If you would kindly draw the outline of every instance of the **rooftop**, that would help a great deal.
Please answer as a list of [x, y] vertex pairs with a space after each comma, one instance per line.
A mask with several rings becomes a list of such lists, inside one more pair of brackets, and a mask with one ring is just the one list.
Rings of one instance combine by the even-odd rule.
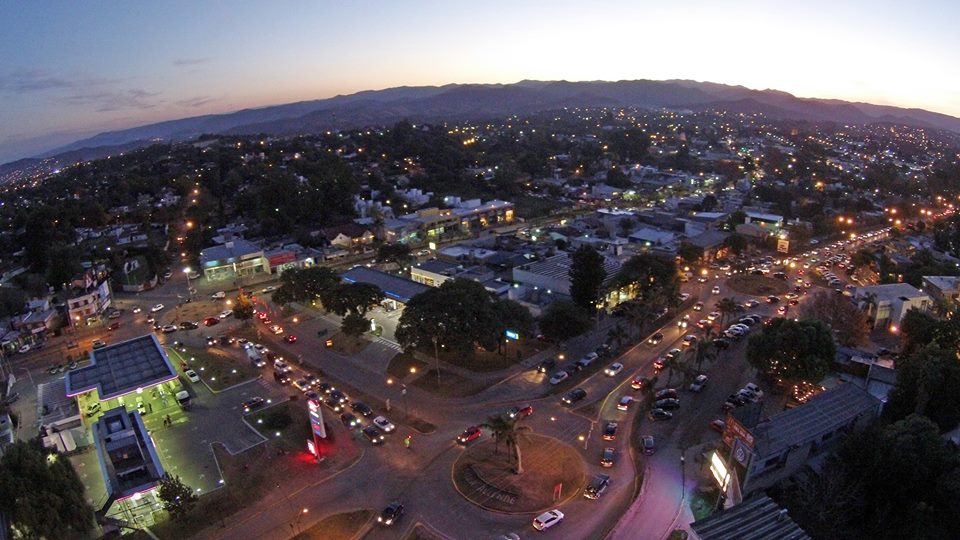
[[[572, 258], [569, 253], [565, 252], [554, 256], [535, 262], [517, 268], [527, 272], [544, 276], [555, 279], [569, 279]], [[620, 271], [621, 263], [616, 259], [608, 257], [604, 257], [604, 269], [607, 275], [607, 279], [611, 279]]]
[[237, 238], [224, 244], [211, 247], [201, 250], [200, 257], [201, 266], [214, 262], [228, 262], [232, 259], [239, 259], [245, 256], [262, 251], [260, 247], [253, 243], [244, 239]]
[[785, 509], [781, 508], [764, 493], [750, 498], [735, 506], [717, 513], [691, 524], [691, 528], [701, 540], [808, 540], [810, 536], [790, 518]]
[[152, 488], [163, 475], [164, 471], [152, 441], [142, 421], [139, 411], [128, 411], [121, 406], [105, 412], [101, 418], [94, 424], [95, 442], [109, 493], [117, 499], [125, 498]]
[[406, 304], [414, 296], [431, 288], [411, 280], [362, 266], [356, 266], [343, 273], [341, 277], [345, 282], [352, 283], [358, 282], [372, 284], [378, 286], [384, 293], [388, 297]]
[[819, 394], [809, 399], [805, 404], [773, 416], [767, 421], [759, 423], [752, 431], [756, 439], [756, 453], [761, 456], [775, 455], [793, 446], [802, 444], [818, 437], [822, 434], [832, 432], [838, 428], [851, 422], [864, 413], [874, 412], [878, 409], [880, 401], [861, 388], [853, 384], [843, 384], [835, 388]]
[[924, 280], [942, 291], [944, 291], [955, 288], [960, 281], [960, 276], [923, 276]]
[[707, 231], [700, 234], [689, 238], [684, 242], [706, 249], [716, 247], [723, 243], [730, 233], [719, 231]]
[[907, 283], [893, 283], [891, 284], [885, 284], [862, 287], [857, 287], [855, 296], [860, 299], [869, 294], [874, 294], [877, 301], [890, 301], [900, 298], [905, 298], [909, 299], [922, 297], [927, 295], [915, 287]]
[[177, 378], [177, 372], [154, 335], [149, 334], [92, 351], [90, 365], [66, 373], [66, 393], [70, 397], [96, 389], [101, 401]]

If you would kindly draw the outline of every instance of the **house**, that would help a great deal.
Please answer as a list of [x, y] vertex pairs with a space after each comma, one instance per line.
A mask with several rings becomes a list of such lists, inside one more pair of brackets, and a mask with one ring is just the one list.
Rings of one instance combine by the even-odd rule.
[[933, 307], [932, 299], [925, 293], [906, 283], [894, 283], [871, 286], [858, 287], [854, 290], [853, 295], [860, 309], [866, 312], [868, 316], [873, 322], [873, 328], [888, 328], [893, 332], [897, 331], [903, 317], [909, 309], [915, 308], [925, 312]]
[[112, 303], [112, 291], [109, 280], [109, 276], [104, 272], [89, 270], [79, 277], [74, 279], [69, 290], [69, 296], [66, 301], [69, 324], [74, 327], [93, 324], [100, 320]]
[[269, 262], [261, 248], [252, 242], [239, 238], [227, 241], [223, 244], [207, 248], [200, 252], [200, 263], [207, 280], [218, 281], [256, 276], [270, 273]]
[[671, 245], [675, 244], [677, 237], [676, 233], [648, 227], [644, 227], [628, 235], [628, 239], [630, 243], [639, 244], [647, 247], [651, 247]]
[[375, 237], [374, 233], [367, 227], [361, 225], [353, 222], [323, 229], [323, 235], [329, 245], [347, 249], [359, 248], [369, 245], [374, 241]]
[[777, 414], [766, 420], [760, 420], [758, 404], [735, 409], [728, 414], [721, 448], [711, 455], [710, 461], [721, 474], [718, 483], [724, 484], [729, 499], [734, 502], [751, 493], [768, 488], [783, 479], [789, 477], [836, 445], [846, 434], [870, 424], [880, 413], [880, 400], [855, 384], [843, 384], [814, 396], [800, 406]]
[[956, 310], [960, 301], [960, 276], [922, 276], [923, 291], [928, 293], [936, 305], [944, 306], [948, 311], [952, 312]]
[[698, 235], [687, 238], [684, 242], [699, 247], [703, 250], [703, 261], [711, 261], [725, 256], [727, 251], [724, 244], [730, 233], [714, 230], [709, 230]]

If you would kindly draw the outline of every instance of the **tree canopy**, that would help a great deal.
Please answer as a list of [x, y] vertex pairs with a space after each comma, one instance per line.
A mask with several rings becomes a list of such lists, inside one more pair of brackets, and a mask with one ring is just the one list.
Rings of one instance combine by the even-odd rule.
[[656, 307], [657, 309], [675, 304], [679, 293], [679, 277], [675, 263], [671, 260], [644, 253], [637, 255], [626, 261], [619, 271], [615, 279], [615, 284], [619, 287], [625, 287], [633, 289], [637, 298]]
[[569, 273], [570, 281], [570, 296], [574, 303], [584, 309], [592, 311], [596, 309], [596, 305], [602, 294], [601, 288], [606, 277], [606, 271], [604, 267], [604, 257], [590, 246], [583, 245], [571, 255], [571, 265]]
[[869, 328], [866, 314], [855, 306], [846, 296], [840, 295], [831, 291], [821, 290], [816, 293], [801, 307], [800, 314], [801, 318], [821, 321], [832, 329], [839, 343], [843, 345], [856, 345], [864, 343], [867, 338]]
[[93, 510], [84, 498], [84, 486], [67, 458], [42, 448], [38, 439], [28, 441], [17, 441], [5, 448], [0, 463], [0, 509], [10, 520], [12, 524], [25, 538], [34, 539], [68, 538], [77, 535], [84, 535], [93, 530]]
[[897, 382], [884, 409], [884, 416], [892, 421], [902, 419], [913, 413], [925, 415], [938, 426], [941, 431], [951, 430], [960, 423], [960, 364], [957, 360], [955, 349], [945, 349], [934, 343], [917, 350], [897, 363]]
[[284, 305], [291, 302], [310, 302], [321, 296], [325, 291], [340, 284], [340, 277], [335, 271], [328, 267], [322, 266], [314, 266], [307, 268], [297, 268], [284, 271], [281, 275], [281, 285], [273, 294], [272, 300], [280, 305]]
[[750, 364], [760, 372], [786, 380], [800, 380], [816, 383], [823, 379], [835, 358], [836, 348], [831, 332], [823, 323], [816, 321], [774, 318], [769, 326], [764, 326], [761, 332], [750, 337], [747, 346], [747, 358]]
[[559, 300], [548, 305], [538, 322], [541, 333], [551, 341], [562, 342], [582, 334], [590, 328], [590, 320], [586, 313], [576, 305], [569, 301]]
[[158, 496], [165, 510], [169, 512], [174, 519], [179, 520], [183, 519], [190, 511], [199, 499], [194, 490], [182, 482], [179, 476], [171, 476], [168, 472], [160, 480], [158, 484]]

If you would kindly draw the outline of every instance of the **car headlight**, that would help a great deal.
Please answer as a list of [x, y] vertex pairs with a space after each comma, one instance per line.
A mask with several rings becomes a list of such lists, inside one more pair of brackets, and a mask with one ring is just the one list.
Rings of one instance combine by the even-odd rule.
[[393, 519], [388, 519], [384, 522], [388, 525], [392, 524]]
[[379, 521], [377, 522], [382, 522], [383, 520], [383, 518], [379, 516], [378, 516], [377, 520]]

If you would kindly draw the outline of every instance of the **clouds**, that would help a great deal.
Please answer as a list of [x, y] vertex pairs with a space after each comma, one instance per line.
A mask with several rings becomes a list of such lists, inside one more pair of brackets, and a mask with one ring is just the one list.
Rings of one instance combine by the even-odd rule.
[[21, 69], [14, 70], [7, 74], [0, 74], [0, 92], [14, 94], [21, 94], [55, 90], [72, 89], [114, 83], [119, 81], [102, 78], [84, 77], [80, 76], [74, 77], [66, 77], [50, 73], [41, 69]]
[[211, 96], [204, 95], [175, 101], [174, 104], [180, 106], [180, 107], [193, 108], [201, 107], [217, 100]]
[[101, 90], [86, 92], [78, 92], [64, 96], [64, 101], [73, 105], [93, 106], [97, 112], [109, 112], [127, 109], [144, 110], [154, 108], [163, 101], [158, 99], [161, 94], [140, 89], [132, 88], [133, 89], [110, 90]]
[[54, 102], [92, 109], [97, 112], [109, 112], [123, 110], [142, 110], [151, 109], [162, 103], [160, 92], [134, 87], [125, 87], [129, 81], [75, 74], [69, 76], [53, 73], [40, 69], [24, 69], [20, 68], [5, 74], [0, 74], [0, 93], [32, 100], [43, 99]]
[[203, 64], [208, 63], [210, 59], [201, 57], [199, 58], [180, 58], [172, 60], [173, 65], [179, 67], [191, 67]]

